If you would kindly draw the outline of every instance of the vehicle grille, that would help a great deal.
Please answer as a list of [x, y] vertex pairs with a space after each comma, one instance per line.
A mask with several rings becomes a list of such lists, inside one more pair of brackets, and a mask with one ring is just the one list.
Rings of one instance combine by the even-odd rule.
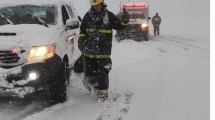
[[17, 63], [18, 62], [20, 58], [17, 54], [18, 53], [14, 53], [11, 51], [0, 51], [0, 62], [5, 63]]
[[126, 31], [131, 32], [135, 32], [142, 31], [141, 26], [141, 24], [130, 24], [126, 27]]
[[140, 24], [129, 24], [128, 27], [135, 28], [136, 27], [140, 27], [142, 25]]
[[15, 33], [0, 33], [0, 36], [15, 36], [17, 34]]

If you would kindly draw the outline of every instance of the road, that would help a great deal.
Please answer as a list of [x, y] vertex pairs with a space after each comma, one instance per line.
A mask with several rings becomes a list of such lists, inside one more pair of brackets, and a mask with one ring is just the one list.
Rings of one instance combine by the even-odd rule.
[[22, 120], [26, 117], [33, 114], [41, 111], [51, 106], [51, 103], [49, 101], [48, 95], [44, 94], [45, 93], [41, 93], [36, 95], [38, 96], [36, 98], [34, 94], [23, 99], [21, 98], [1, 97], [0, 98], [0, 107], [1, 105], [0, 114], [0, 120]]
[[100, 105], [95, 102], [95, 96], [88, 93], [86, 89], [83, 88], [81, 81], [83, 78], [83, 74], [77, 74], [72, 71], [71, 74], [71, 81], [68, 90], [68, 102], [52, 106], [48, 101], [49, 99], [47, 95], [43, 94], [39, 95], [39, 97], [31, 96], [24, 99], [0, 98], [0, 120], [71, 120], [71, 118], [75, 120], [129, 120], [133, 119], [136, 120], [142, 119], [149, 120], [201, 120], [209, 120], [209, 77], [210, 57], [209, 42], [205, 41], [199, 41], [180, 37], [160, 35], [162, 36], [151, 36], [149, 41], [136, 42], [132, 40], [121, 41], [120, 43], [113, 41], [113, 52], [112, 56], [113, 64], [113, 68], [110, 74], [110, 92], [109, 99], [106, 104]]

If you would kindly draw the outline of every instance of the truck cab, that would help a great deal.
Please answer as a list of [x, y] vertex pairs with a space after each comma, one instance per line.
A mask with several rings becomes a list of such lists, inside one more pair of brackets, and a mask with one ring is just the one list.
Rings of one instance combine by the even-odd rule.
[[69, 81], [70, 71], [69, 66], [72, 66], [81, 54], [77, 46], [78, 35], [79, 31], [79, 24], [78, 15], [74, 7], [70, 1], [64, 0], [59, 1], [59, 0], [46, 1], [42, 0], [24, 0], [21, 2], [14, 0], [13, 4], [9, 1], [0, 2], [0, 37], [1, 41], [0, 50], [0, 97], [7, 96], [23, 98], [28, 95], [40, 91], [48, 90], [50, 94], [50, 98], [53, 103], [62, 102], [66, 100], [66, 86]]

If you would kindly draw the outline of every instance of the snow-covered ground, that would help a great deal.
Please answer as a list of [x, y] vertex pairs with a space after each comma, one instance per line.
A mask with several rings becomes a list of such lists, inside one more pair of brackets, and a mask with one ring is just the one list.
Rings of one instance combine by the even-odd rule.
[[156, 37], [151, 37], [149, 42], [136, 42], [132, 40], [124, 40], [119, 43], [115, 41], [113, 43], [113, 68], [110, 74], [110, 92], [108, 100], [103, 104], [96, 103], [96, 97], [94, 94], [90, 94], [82, 85], [81, 81], [83, 77], [83, 74], [71, 73], [71, 84], [69, 85], [68, 92], [69, 99], [67, 103], [57, 105], [47, 108], [40, 112], [29, 116], [23, 120], [102, 120], [178, 120], [209, 120], [209, 81], [209, 44], [207, 43], [195, 40], [170, 36], [164, 36], [163, 35]]
[[191, 39], [180, 37], [162, 35], [157, 37], [152, 36], [149, 41], [137, 42], [130, 40], [124, 40], [119, 43], [114, 40], [113, 43], [113, 52], [112, 56], [113, 62], [113, 68], [110, 74], [110, 91], [108, 100], [103, 104], [96, 102], [96, 96], [90, 93], [83, 87], [82, 82], [83, 74], [78, 74], [71, 71], [70, 85], [68, 87], [68, 100], [66, 103], [50, 106], [45, 99], [38, 98], [36, 101], [30, 99], [27, 103], [17, 100], [18, 101], [12, 100], [2, 100], [0, 104], [4, 107], [0, 110], [0, 119], [9, 120], [21, 119], [28, 120], [109, 120], [209, 120], [209, 100], [210, 64], [209, 65], [210, 58], [209, 43]]
[[[166, 4], [173, 0], [158, 0], [155, 2], [151, 1], [151, 17], [157, 10], [163, 16], [160, 36], [151, 36], [149, 41], [136, 42], [132, 40], [124, 40], [119, 43], [113, 38], [112, 58], [113, 68], [110, 74], [110, 80], [109, 99], [103, 104], [97, 103], [95, 94], [91, 94], [83, 87], [82, 82], [83, 74], [78, 74], [71, 71], [71, 81], [68, 87], [68, 101], [62, 104], [52, 106], [47, 102], [47, 98], [43, 95], [35, 100], [31, 98], [21, 99], [0, 99], [0, 120], [87, 120], [209, 120], [210, 114], [210, 59], [209, 20], [209, 1], [196, 0], [196, 4], [191, 4], [194, 0], [182, 0], [175, 3], [171, 2], [172, 6]], [[78, 10], [82, 16], [87, 10], [89, 6], [88, 0], [78, 1], [74, 1], [75, 5], [79, 4], [81, 6]], [[111, 0], [105, 0], [109, 5], [109, 9], [116, 13], [118, 2], [115, 3]], [[192, 14], [193, 12], [186, 12], [188, 5], [193, 10], [201, 15]], [[181, 14], [176, 21], [174, 16], [176, 13]], [[179, 8], [174, 6], [180, 5], [184, 9], [180, 12]], [[114, 7], [110, 7], [111, 3]], [[159, 7], [159, 5], [164, 7]]]

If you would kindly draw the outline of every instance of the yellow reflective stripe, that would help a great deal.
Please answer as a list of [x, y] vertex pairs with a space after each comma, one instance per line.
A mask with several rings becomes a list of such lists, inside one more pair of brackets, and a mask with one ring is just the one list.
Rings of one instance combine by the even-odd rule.
[[104, 58], [110, 58], [110, 55], [96, 55], [86, 54], [85, 56], [89, 58], [101, 59]]
[[[99, 29], [99, 32], [104, 33], [112, 33], [112, 30], [101, 29], [100, 31]], [[88, 32], [94, 32], [96, 30], [89, 28], [85, 30]]]
[[127, 23], [122, 22], [120, 23], [124, 26], [127, 26], [129, 24]]
[[80, 34], [80, 37], [85, 37], [87, 35], [83, 34]]
[[98, 94], [103, 95], [108, 95], [108, 90], [98, 90]]
[[85, 30], [88, 32], [93, 32], [96, 31], [90, 28]]
[[105, 33], [112, 33], [112, 30], [108, 30], [102, 29], [98, 32]]

